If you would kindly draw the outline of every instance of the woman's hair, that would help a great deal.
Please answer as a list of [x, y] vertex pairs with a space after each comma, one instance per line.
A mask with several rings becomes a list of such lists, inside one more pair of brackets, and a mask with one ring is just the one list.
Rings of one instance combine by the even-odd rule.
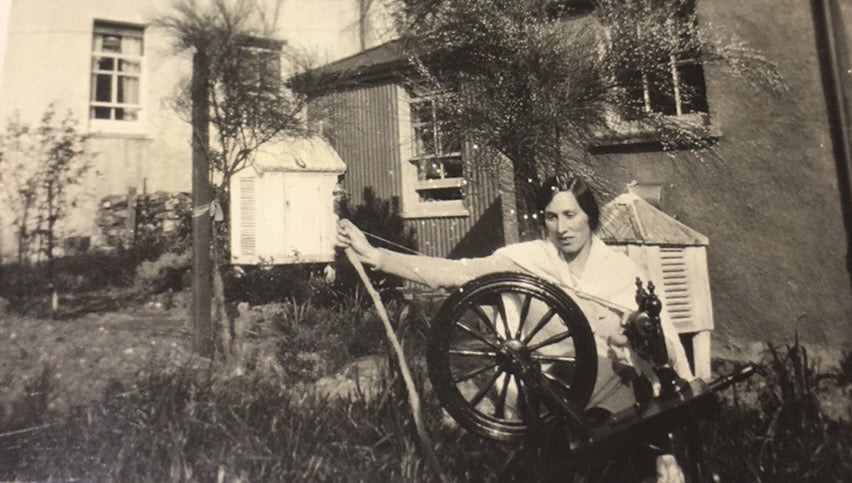
[[589, 218], [589, 224], [592, 231], [596, 231], [600, 223], [600, 216], [599, 207], [593, 191], [588, 183], [582, 179], [571, 175], [557, 175], [546, 179], [539, 189], [537, 198], [538, 210], [543, 213], [544, 209], [558, 192], [567, 191], [572, 193], [575, 197], [580, 207]]

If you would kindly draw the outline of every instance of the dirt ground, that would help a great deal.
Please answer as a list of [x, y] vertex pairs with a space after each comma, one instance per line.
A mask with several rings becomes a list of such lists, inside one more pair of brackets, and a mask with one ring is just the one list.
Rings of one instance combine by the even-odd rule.
[[9, 312], [0, 315], [0, 403], [4, 403], [21, 394], [29, 383], [39, 376], [45, 367], [50, 367], [53, 387], [50, 409], [60, 410], [100, 398], [108, 382], [115, 379], [127, 385], [154, 360], [167, 358], [179, 364], [187, 360], [192, 339], [189, 329], [189, 318], [185, 310], [179, 309], [166, 310], [154, 304], [144, 304], [117, 311], [85, 314], [79, 317], [48, 319], [19, 316]]

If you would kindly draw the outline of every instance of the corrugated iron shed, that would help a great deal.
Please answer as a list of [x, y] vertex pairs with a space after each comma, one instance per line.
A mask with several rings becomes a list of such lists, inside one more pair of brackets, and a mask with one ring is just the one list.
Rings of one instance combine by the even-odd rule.
[[257, 150], [253, 165], [254, 169], [260, 174], [267, 171], [306, 172], [334, 172], [341, 173], [346, 170], [346, 165], [331, 145], [324, 138], [317, 136], [311, 137], [292, 137], [269, 143]]
[[627, 193], [620, 195], [604, 206], [601, 211], [601, 223], [599, 235], [606, 243], [615, 244], [662, 245], [685, 246], [705, 246], [710, 243], [707, 237], [666, 214], [635, 194]]

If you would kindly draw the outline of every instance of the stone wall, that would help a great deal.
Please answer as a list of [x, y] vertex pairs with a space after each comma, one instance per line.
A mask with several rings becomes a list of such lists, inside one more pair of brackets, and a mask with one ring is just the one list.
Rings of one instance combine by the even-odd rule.
[[135, 195], [132, 191], [125, 195], [111, 195], [103, 198], [98, 207], [96, 222], [100, 230], [99, 237], [99, 245], [112, 248], [122, 247], [127, 248], [144, 241], [164, 237], [182, 237], [189, 228], [191, 212], [191, 195], [185, 192], [169, 193], [160, 191], [148, 194]]

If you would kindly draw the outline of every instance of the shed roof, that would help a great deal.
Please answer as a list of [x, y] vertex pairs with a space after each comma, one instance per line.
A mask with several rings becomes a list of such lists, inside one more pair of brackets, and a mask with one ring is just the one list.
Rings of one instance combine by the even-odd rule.
[[607, 243], [616, 244], [673, 245], [682, 246], [705, 246], [709, 244], [708, 238], [702, 234], [687, 226], [655, 207], [635, 194], [627, 193], [618, 196], [603, 207], [601, 211], [601, 224], [598, 235]]
[[308, 93], [326, 92], [383, 80], [404, 77], [411, 68], [411, 64], [407, 56], [404, 52], [400, 40], [393, 40], [379, 45], [297, 75], [292, 79], [290, 84], [294, 89]]
[[326, 140], [319, 136], [310, 137], [291, 137], [267, 143], [257, 150], [253, 165], [254, 169], [259, 173], [270, 171], [303, 172], [334, 172], [341, 173], [346, 171], [346, 165], [336, 151]]
[[315, 73], [325, 74], [346, 73], [359, 72], [367, 70], [378, 70], [406, 63], [408, 59], [402, 50], [402, 46], [400, 40], [392, 40], [322, 66], [315, 69]]

